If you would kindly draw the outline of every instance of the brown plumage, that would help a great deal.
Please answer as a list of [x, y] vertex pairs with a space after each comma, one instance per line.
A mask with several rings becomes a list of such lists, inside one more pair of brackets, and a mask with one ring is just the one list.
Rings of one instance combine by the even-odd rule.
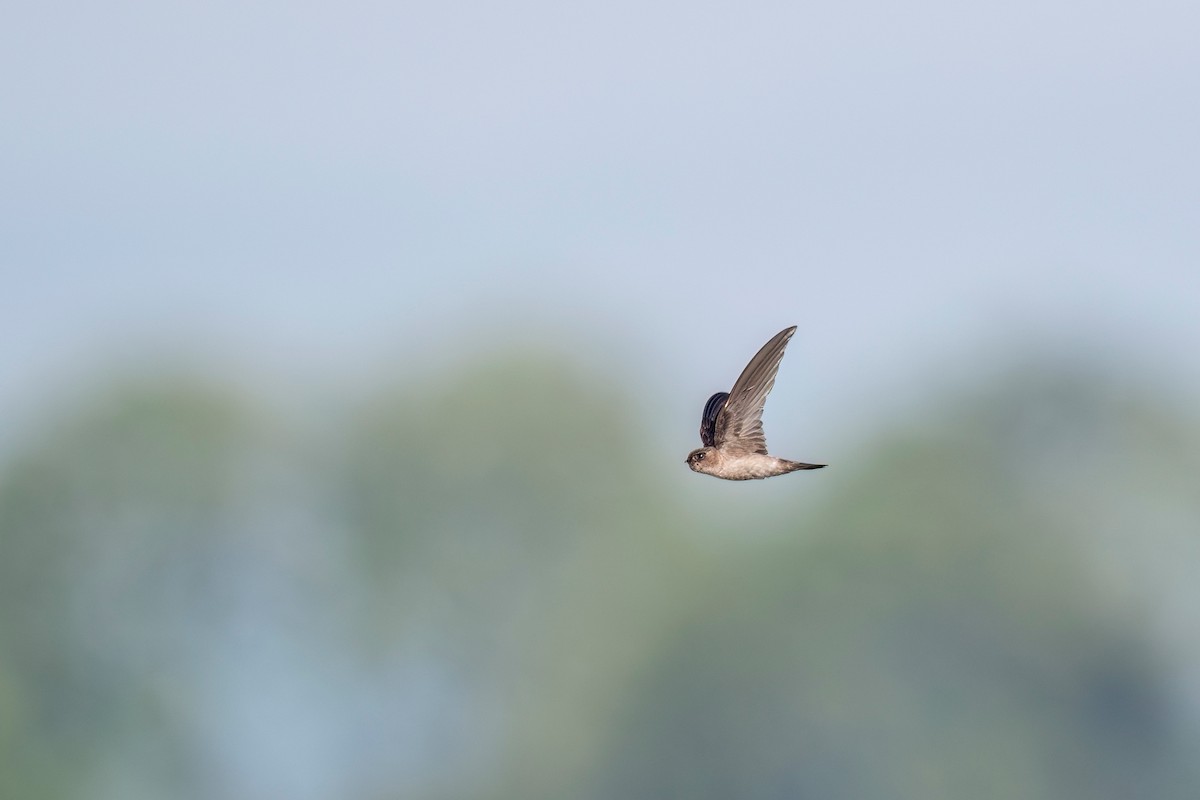
[[700, 430], [703, 447], [692, 451], [685, 461], [693, 471], [728, 480], [762, 479], [798, 470], [818, 469], [827, 465], [789, 461], [768, 454], [761, 418], [767, 395], [771, 390], [786, 347], [797, 327], [793, 326], [780, 332], [764, 345], [746, 366], [729, 393], [719, 392], [710, 397], [703, 412]]

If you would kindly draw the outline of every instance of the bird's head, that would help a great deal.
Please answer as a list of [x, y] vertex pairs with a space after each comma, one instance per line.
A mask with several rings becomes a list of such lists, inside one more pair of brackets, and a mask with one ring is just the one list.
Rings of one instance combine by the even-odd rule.
[[693, 471], [700, 472], [706, 472], [706, 467], [710, 466], [715, 456], [715, 452], [714, 448], [708, 447], [704, 447], [692, 451], [687, 457], [686, 462]]

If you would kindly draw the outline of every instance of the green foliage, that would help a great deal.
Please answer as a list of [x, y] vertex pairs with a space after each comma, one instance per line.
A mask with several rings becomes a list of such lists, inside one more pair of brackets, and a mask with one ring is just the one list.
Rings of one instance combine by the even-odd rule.
[[852, 463], [795, 482], [797, 492], [827, 492], [818, 511], [747, 518], [759, 537], [721, 529], [723, 492], [685, 509], [673, 478], [651, 470], [635, 400], [566, 364], [515, 354], [488, 359], [452, 375], [376, 394], [329, 437], [286, 427], [234, 391], [188, 382], [134, 382], [113, 387], [0, 471], [0, 797], [470, 797], [530, 800], [572, 797], [1069, 798], [1194, 797], [1200, 789], [1178, 665], [1166, 663], [1162, 638], [1145, 630], [1161, 572], [1152, 558], [1113, 580], [1112, 555], [1196, 539], [1200, 508], [1180, 469], [1195, 467], [1196, 425], [1093, 377], [1055, 369], [1020, 371], [936, 410], [937, 424], [895, 432]]

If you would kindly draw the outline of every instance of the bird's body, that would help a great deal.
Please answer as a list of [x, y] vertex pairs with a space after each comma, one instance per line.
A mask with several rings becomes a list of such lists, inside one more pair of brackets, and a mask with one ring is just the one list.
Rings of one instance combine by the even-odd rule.
[[693, 465], [692, 470], [727, 480], [746, 480], [767, 478], [798, 470], [814, 469], [826, 466], [795, 462], [764, 454], [755, 453], [740, 455], [730, 455], [717, 448], [705, 448], [709, 451], [702, 465]]
[[779, 333], [760, 349], [743, 371], [729, 393], [718, 392], [709, 399], [703, 411], [700, 431], [703, 447], [691, 452], [685, 461], [693, 471], [728, 480], [762, 479], [798, 470], [818, 469], [826, 465], [796, 462], [771, 456], [767, 452], [761, 417], [766, 398], [773, 386], [778, 367], [787, 344], [797, 328], [793, 326]]

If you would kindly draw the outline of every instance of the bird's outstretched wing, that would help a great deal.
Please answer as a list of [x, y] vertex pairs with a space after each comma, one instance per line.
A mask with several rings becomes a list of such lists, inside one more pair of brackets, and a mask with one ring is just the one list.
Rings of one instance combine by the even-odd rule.
[[700, 432], [700, 436], [704, 446], [710, 447], [715, 445], [715, 438], [716, 420], [726, 401], [729, 396], [728, 392], [717, 392], [708, 400], [703, 411]]
[[779, 365], [787, 345], [797, 326], [793, 326], [780, 332], [764, 345], [743, 370], [717, 414], [713, 432], [714, 445], [734, 453], [768, 453], [761, 418], [766, 398], [773, 386]]

